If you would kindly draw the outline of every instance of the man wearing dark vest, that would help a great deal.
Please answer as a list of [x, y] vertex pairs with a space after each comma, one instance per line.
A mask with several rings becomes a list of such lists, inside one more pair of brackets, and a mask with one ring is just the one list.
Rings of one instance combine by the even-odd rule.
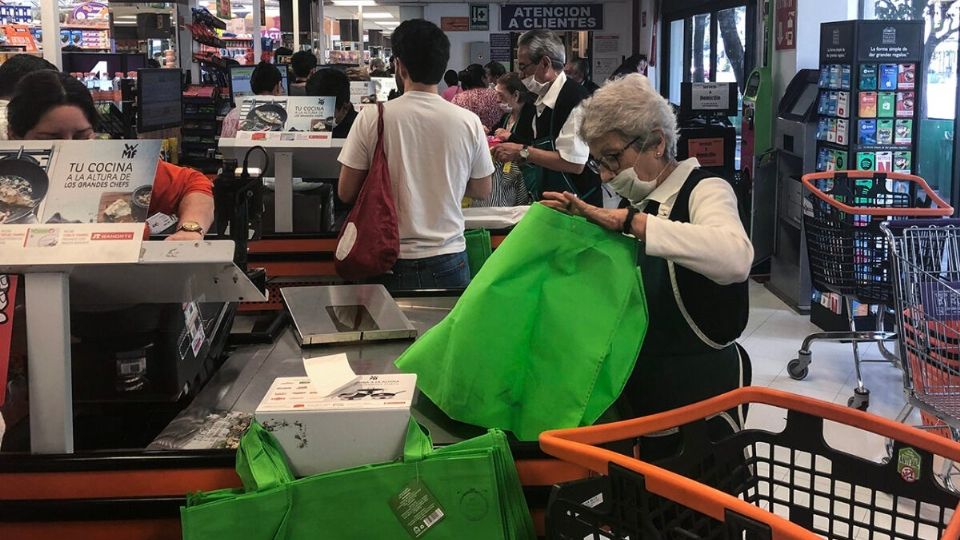
[[589, 149], [577, 134], [580, 121], [579, 103], [589, 95], [585, 88], [565, 75], [563, 71], [566, 57], [563, 43], [555, 33], [545, 30], [530, 30], [518, 39], [518, 68], [525, 85], [536, 97], [536, 115], [533, 120], [534, 143], [530, 145], [504, 143], [495, 147], [494, 156], [500, 162], [520, 162], [524, 168], [529, 189], [537, 201], [546, 192], [570, 192], [594, 206], [603, 206], [599, 175], [585, 167], [589, 157]]

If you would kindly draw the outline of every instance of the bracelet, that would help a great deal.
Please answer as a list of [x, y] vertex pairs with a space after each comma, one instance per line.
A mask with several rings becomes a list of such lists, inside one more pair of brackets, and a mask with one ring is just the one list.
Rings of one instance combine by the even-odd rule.
[[632, 226], [634, 219], [638, 212], [636, 208], [630, 206], [627, 210], [627, 214], [624, 222], [622, 228], [622, 233], [628, 235], [632, 234]]

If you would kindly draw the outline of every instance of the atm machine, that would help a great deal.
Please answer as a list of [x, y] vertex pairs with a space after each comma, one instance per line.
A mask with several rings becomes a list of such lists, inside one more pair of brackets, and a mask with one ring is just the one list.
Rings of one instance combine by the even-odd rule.
[[810, 308], [811, 287], [802, 219], [802, 207], [803, 189], [801, 182], [802, 175], [816, 170], [817, 105], [819, 70], [805, 69], [797, 73], [788, 86], [779, 106], [775, 131], [777, 194], [774, 252], [771, 261], [771, 275], [766, 287], [798, 312], [808, 312]]

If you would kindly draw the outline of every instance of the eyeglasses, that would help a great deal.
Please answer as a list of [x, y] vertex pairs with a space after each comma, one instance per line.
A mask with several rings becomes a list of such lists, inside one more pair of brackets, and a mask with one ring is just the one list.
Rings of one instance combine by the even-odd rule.
[[632, 140], [616, 153], [605, 154], [598, 159], [590, 157], [586, 164], [587, 168], [599, 175], [602, 167], [615, 174], [619, 172], [621, 167], [619, 159], [627, 149], [641, 139], [643, 136], [641, 135]]

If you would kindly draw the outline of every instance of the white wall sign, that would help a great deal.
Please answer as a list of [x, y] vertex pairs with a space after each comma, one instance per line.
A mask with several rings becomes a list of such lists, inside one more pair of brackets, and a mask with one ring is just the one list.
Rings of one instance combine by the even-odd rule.
[[619, 54], [619, 48], [620, 36], [617, 34], [610, 34], [606, 35], [595, 35], [593, 39], [594, 51], [594, 55], [615, 55]]

